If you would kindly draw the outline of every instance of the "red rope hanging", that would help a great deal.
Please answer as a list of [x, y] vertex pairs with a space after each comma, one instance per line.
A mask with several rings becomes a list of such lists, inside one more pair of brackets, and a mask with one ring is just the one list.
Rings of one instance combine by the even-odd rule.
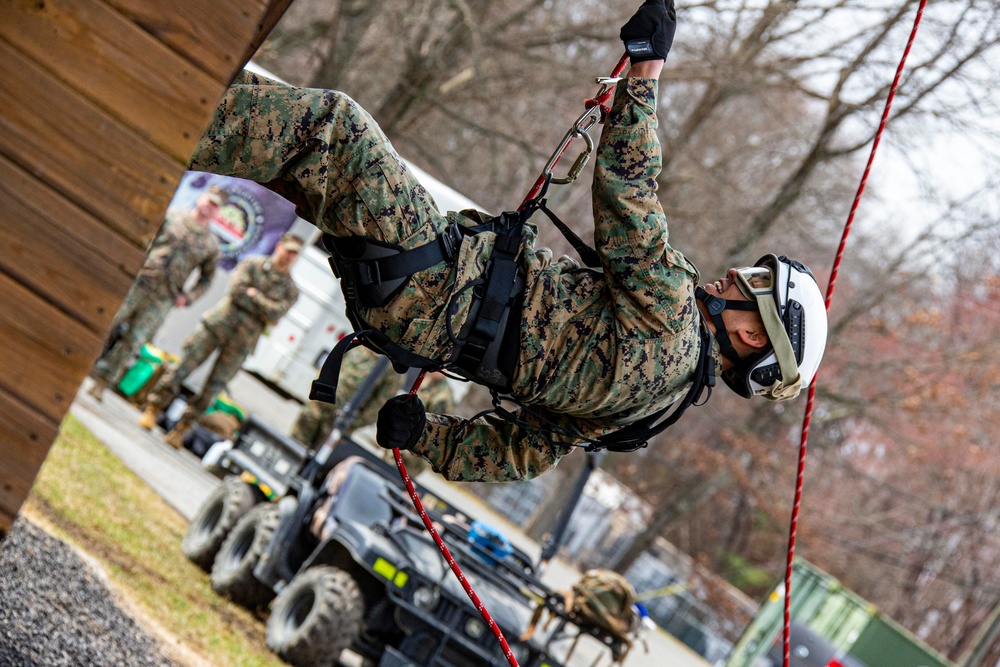
[[[513, 667], [520, 667], [502, 632], [470, 584], [448, 548], [438, 533], [418, 496], [404, 463], [399, 448], [394, 448], [393, 454], [398, 470], [410, 497], [425, 527], [432, 537], [445, 560], [480, 614], [498, 641], [509, 664]], [[421, 371], [408, 392], [411, 397], [416, 395], [417, 391], [425, 376], [426, 371]]]
[[[869, 176], [877, 149], [887, 123], [893, 100], [921, 21], [927, 0], [921, 0], [908, 41], [896, 71], [869, 157], [847, 219], [834, 262], [825, 298], [825, 307], [829, 310], [847, 240]], [[785, 576], [784, 618], [783, 637], [783, 666], [790, 667], [790, 657], [791, 588], [795, 545], [802, 494], [809, 427], [814, 405], [816, 385], [816, 376], [810, 384], [803, 423], [800, 443], [795, 493], [791, 517]]]

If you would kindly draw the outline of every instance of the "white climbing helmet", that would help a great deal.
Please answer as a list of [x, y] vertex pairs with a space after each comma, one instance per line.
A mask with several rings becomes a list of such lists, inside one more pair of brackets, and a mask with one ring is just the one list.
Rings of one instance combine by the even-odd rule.
[[823, 296], [811, 271], [800, 262], [768, 253], [753, 266], [738, 268], [736, 284], [745, 297], [756, 302], [770, 342], [770, 349], [758, 355], [752, 355], [722, 374], [726, 384], [738, 394], [746, 398], [759, 395], [776, 402], [793, 398], [811, 383], [818, 369], [825, 349], [828, 327], [827, 313]]

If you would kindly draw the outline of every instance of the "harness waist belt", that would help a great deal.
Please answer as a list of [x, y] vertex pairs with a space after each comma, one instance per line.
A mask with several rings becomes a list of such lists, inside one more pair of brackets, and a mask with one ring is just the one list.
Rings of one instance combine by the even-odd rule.
[[357, 236], [343, 237], [324, 235], [324, 244], [331, 253], [330, 264], [335, 275], [342, 280], [342, 288], [349, 305], [354, 302], [361, 307], [380, 307], [386, 305], [402, 288], [409, 276], [445, 262], [451, 262], [456, 258], [462, 235], [458, 225], [450, 224], [433, 241], [405, 251], [399, 245], [383, 243]]
[[[451, 366], [467, 378], [504, 392], [510, 391], [518, 350], [523, 286], [516, 261], [523, 225], [523, 214], [515, 212], [502, 215], [476, 227], [466, 228], [454, 223], [447, 226], [433, 241], [405, 251], [398, 245], [383, 243], [359, 236], [339, 237], [324, 235], [324, 244], [331, 253], [330, 264], [335, 275], [340, 279], [350, 319], [355, 328], [357, 337], [370, 347], [389, 357], [401, 373], [408, 367], [438, 369]], [[455, 339], [455, 353], [451, 359], [427, 359], [401, 347], [365, 322], [361, 310], [386, 306], [402, 289], [411, 275], [443, 263], [455, 261], [464, 233], [497, 231], [496, 243], [486, 271], [485, 290], [481, 293], [476, 292], [463, 329]], [[313, 388], [322, 400], [335, 400], [336, 375], [320, 383], [324, 389]], [[324, 365], [338, 366], [345, 347], [337, 346]]]

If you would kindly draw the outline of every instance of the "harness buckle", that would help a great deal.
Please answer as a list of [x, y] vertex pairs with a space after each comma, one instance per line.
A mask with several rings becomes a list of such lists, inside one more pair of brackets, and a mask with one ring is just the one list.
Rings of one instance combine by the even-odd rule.
[[440, 243], [444, 259], [449, 262], [455, 259], [459, 247], [461, 243], [461, 234], [456, 223], [451, 223], [438, 237], [438, 242]]

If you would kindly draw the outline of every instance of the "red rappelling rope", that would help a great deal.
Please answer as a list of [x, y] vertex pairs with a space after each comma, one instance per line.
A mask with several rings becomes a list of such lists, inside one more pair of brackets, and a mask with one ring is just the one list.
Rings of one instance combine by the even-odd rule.
[[[404, 463], [399, 448], [394, 448], [393, 454], [396, 465], [413, 504], [426, 528], [446, 561], [474, 605], [497, 639], [507, 660], [511, 667], [520, 667], [501, 630], [475, 592], [431, 521], [415, 489]], [[585, 105], [588, 110], [596, 106], [601, 107], [602, 119], [606, 113], [606, 105], [615, 91], [610, 87], [591, 99], [585, 101]], [[540, 192], [552, 172], [543, 172], [536, 181], [520, 206], [519, 211]], [[623, 55], [610, 76], [614, 78], [619, 76], [628, 62], [628, 56]], [[409, 396], [415, 396], [427, 372], [421, 371], [409, 391]], [[550, 161], [549, 168], [554, 167], [570, 145], [567, 141]]]
[[[851, 228], [873, 164], [874, 158], [889, 117], [890, 109], [908, 57], [917, 34], [927, 0], [921, 0], [908, 41], [896, 71], [869, 157], [847, 219], [834, 262], [825, 298], [825, 307], [829, 310], [848, 236]], [[784, 619], [783, 636], [783, 666], [790, 667], [790, 657], [791, 588], [795, 545], [804, 478], [808, 434], [814, 403], [816, 384], [815, 376], [809, 387], [808, 398], [803, 422], [799, 454], [795, 494], [791, 518], [785, 577]]]
[[[394, 448], [393, 454], [398, 470], [410, 497], [425, 527], [430, 534], [444, 558], [478, 611], [497, 639], [507, 660], [511, 667], [519, 667], [518, 663], [511, 650], [501, 630], [475, 592], [436, 529], [418, 496], [404, 463], [399, 448]], [[409, 392], [409, 396], [415, 396], [419, 387], [423, 380], [426, 372], [422, 370], [414, 382]]]

